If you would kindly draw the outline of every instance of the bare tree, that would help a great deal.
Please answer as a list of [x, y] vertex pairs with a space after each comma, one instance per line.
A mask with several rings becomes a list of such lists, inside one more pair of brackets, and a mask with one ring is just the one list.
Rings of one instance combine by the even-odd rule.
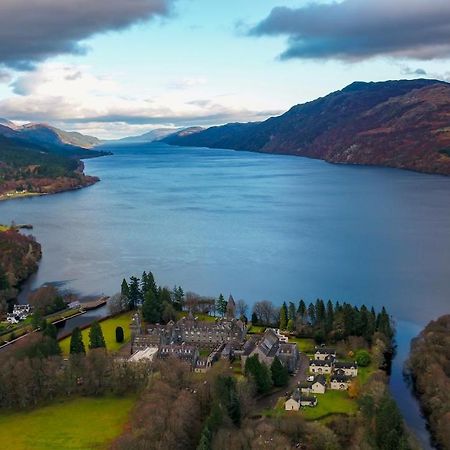
[[253, 310], [264, 325], [271, 325], [276, 323], [277, 319], [277, 310], [274, 306], [271, 301], [263, 300], [265, 301], [256, 302], [254, 306]]
[[109, 310], [112, 315], [117, 314], [125, 310], [127, 306], [128, 301], [127, 300], [121, 293], [116, 293], [109, 298], [108, 302], [108, 306]]
[[236, 305], [236, 309], [239, 317], [244, 316], [246, 316], [248, 310], [248, 306], [246, 302], [243, 300], [241, 299], [237, 301]]

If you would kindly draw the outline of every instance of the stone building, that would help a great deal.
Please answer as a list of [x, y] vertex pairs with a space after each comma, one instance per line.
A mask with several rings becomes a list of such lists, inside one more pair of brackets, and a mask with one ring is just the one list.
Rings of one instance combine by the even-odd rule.
[[260, 339], [254, 338], [248, 341], [245, 345], [241, 356], [242, 366], [244, 369], [246, 359], [251, 356], [258, 355], [259, 360], [269, 366], [271, 365], [276, 355], [289, 371], [292, 372], [296, 369], [298, 363], [299, 353], [296, 344], [281, 343], [275, 331], [271, 329], [267, 329], [264, 334]]

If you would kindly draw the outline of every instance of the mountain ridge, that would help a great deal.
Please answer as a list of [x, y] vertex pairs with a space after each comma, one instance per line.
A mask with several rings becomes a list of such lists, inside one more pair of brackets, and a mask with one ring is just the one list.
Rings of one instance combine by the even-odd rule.
[[270, 118], [262, 122], [234, 123], [213, 127], [185, 136], [175, 133], [162, 140], [173, 145], [210, 147], [302, 156], [325, 160], [331, 163], [373, 165], [399, 168], [431, 173], [450, 175], [450, 114], [450, 84], [437, 80], [418, 79], [380, 82], [355, 82], [340, 90], [306, 103], [295, 105], [282, 115]]

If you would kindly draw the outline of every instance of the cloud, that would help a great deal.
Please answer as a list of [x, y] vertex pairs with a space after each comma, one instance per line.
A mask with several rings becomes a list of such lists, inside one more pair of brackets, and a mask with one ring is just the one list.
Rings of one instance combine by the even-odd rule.
[[78, 54], [87, 51], [82, 41], [95, 34], [113, 30], [121, 30], [137, 22], [147, 20], [154, 17], [167, 15], [174, 0], [32, 0], [0, 0], [0, 63], [12, 67], [21, 69], [28, 68], [37, 62], [59, 54], [70, 53]]
[[288, 37], [288, 48], [280, 55], [281, 59], [299, 58], [304, 59], [334, 59], [346, 61], [356, 61], [381, 56], [422, 60], [440, 59], [450, 57], [450, 2], [446, 0], [360, 0], [343, 0], [345, 1], [324, 4], [312, 3], [300, 8], [275, 7], [267, 17], [249, 31], [250, 35], [260, 36], [267, 35]]
[[408, 66], [401, 66], [401, 75], [408, 75], [419, 76], [434, 79], [450, 82], [450, 71], [444, 72], [445, 73], [430, 72], [422, 68], [415, 69]]
[[206, 78], [202, 77], [186, 77], [179, 79], [173, 80], [169, 82], [168, 87], [172, 89], [178, 89], [182, 90], [205, 85], [207, 84], [207, 82]]
[[145, 98], [141, 91], [137, 96], [125, 95], [126, 89], [111, 78], [93, 74], [89, 66], [47, 62], [39, 65], [36, 69], [23, 73], [10, 84], [13, 93], [8, 97], [0, 99], [0, 109], [3, 117], [22, 122], [30, 121], [51, 123], [66, 129], [74, 129], [97, 135], [102, 138], [119, 137], [129, 134], [137, 134], [155, 126], [170, 127], [196, 125], [214, 125], [234, 121], [258, 121], [279, 113], [279, 110], [254, 111], [245, 107], [242, 100], [231, 95], [218, 97], [214, 100], [192, 99], [189, 92], [176, 90]]
[[8, 83], [11, 81], [12, 77], [9, 71], [4, 70], [0, 70], [0, 83]]

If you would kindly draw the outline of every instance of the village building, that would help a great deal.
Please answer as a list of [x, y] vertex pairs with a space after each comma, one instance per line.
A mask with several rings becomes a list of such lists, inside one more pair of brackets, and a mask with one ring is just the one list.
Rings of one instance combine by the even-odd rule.
[[336, 357], [336, 350], [331, 348], [321, 347], [317, 347], [315, 351], [314, 358], [316, 360], [325, 360], [330, 359], [334, 360]]
[[147, 347], [147, 348], [136, 351], [128, 360], [130, 362], [153, 362], [154, 359], [158, 351], [158, 347]]
[[241, 357], [242, 367], [245, 367], [246, 358], [256, 355], [258, 355], [259, 360], [269, 366], [271, 365], [276, 356], [278, 357], [284, 366], [291, 372], [295, 370], [298, 364], [299, 354], [297, 347], [295, 343], [284, 343], [280, 342], [275, 331], [271, 329], [267, 329], [261, 338], [251, 338], [245, 345]]
[[344, 375], [340, 375], [332, 374], [330, 378], [330, 389], [335, 390], [347, 390], [349, 386], [351, 379], [351, 377]]
[[313, 407], [317, 405], [317, 399], [315, 396], [307, 395], [302, 394], [299, 389], [295, 389], [290, 398], [285, 402], [285, 411], [298, 411], [302, 407]]
[[132, 342], [132, 353], [138, 350], [146, 347], [176, 344], [194, 345], [203, 348], [208, 348], [212, 350], [222, 343], [229, 343], [232, 348], [227, 351], [231, 352], [234, 346], [239, 347], [244, 341], [246, 334], [246, 329], [245, 324], [240, 320], [234, 319], [217, 319], [213, 322], [201, 321], [194, 317], [190, 312], [187, 317], [184, 317], [176, 322], [170, 321], [166, 325], [156, 324], [152, 324], [143, 329], [139, 314], [135, 314], [130, 326]]
[[308, 395], [313, 394], [324, 394], [326, 391], [326, 379], [324, 375], [320, 374], [315, 376], [313, 381], [306, 381], [299, 384], [299, 388], [302, 394]]
[[157, 354], [157, 358], [161, 359], [165, 359], [171, 357], [177, 358], [181, 360], [190, 364], [193, 369], [196, 365], [199, 355], [198, 349], [194, 346], [188, 345], [181, 345], [172, 344], [168, 345], [163, 345], [158, 348]]
[[310, 360], [310, 362], [309, 369], [311, 373], [316, 374], [331, 374], [333, 367], [333, 362], [330, 358], [325, 360]]
[[358, 367], [356, 362], [340, 362], [336, 361], [334, 364], [334, 370], [337, 374], [344, 375], [352, 377], [356, 377], [358, 374]]

